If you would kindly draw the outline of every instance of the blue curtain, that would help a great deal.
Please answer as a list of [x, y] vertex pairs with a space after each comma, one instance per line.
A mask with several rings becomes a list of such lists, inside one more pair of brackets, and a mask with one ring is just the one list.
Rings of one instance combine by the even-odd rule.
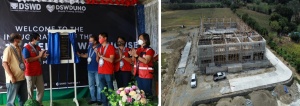
[[76, 39], [76, 34], [74, 33], [69, 33], [69, 38], [71, 42], [72, 46], [73, 44], [73, 49], [74, 61], [75, 63], [79, 63], [79, 58], [77, 54], [76, 53], [77, 49], [76, 51], [77, 46]]
[[138, 4], [136, 7], [137, 13], [136, 11], [137, 15], [137, 25], [138, 33], [136, 34], [140, 35], [141, 33], [145, 33], [145, 18], [144, 9], [144, 5]]
[[60, 55], [60, 39], [59, 35], [60, 37], [59, 33], [48, 33], [48, 52], [46, 52], [50, 55], [47, 58], [47, 64], [60, 64], [60, 57], [59, 59]]

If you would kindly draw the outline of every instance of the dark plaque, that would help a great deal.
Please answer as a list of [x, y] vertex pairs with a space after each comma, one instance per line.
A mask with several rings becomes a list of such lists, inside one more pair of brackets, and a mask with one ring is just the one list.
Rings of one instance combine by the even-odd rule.
[[69, 36], [67, 35], [60, 35], [60, 59], [62, 60], [66, 60], [71, 59], [71, 51], [72, 53], [71, 48], [71, 43], [69, 39]]

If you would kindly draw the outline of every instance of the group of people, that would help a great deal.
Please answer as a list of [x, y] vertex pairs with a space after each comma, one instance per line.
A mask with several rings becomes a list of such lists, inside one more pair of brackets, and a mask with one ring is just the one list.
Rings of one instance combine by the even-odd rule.
[[41, 49], [38, 45], [40, 39], [40, 35], [38, 33], [34, 33], [30, 34], [30, 40], [28, 44], [22, 49], [21, 47], [22, 43], [22, 39], [21, 35], [16, 33], [12, 33], [9, 39], [10, 45], [6, 47], [3, 53], [3, 60], [2, 64], [5, 70], [6, 81], [7, 93], [7, 106], [15, 106], [14, 102], [16, 97], [18, 97], [18, 99], [20, 106], [23, 106], [27, 99], [33, 99], [33, 90], [35, 86], [37, 90], [36, 97], [37, 100], [40, 104], [42, 106], [42, 100], [44, 93], [44, 84], [42, 72], [42, 60], [46, 59], [48, 55], [45, 51]]
[[[152, 96], [152, 81], [154, 72], [153, 65], [153, 59], [155, 52], [150, 46], [150, 38], [148, 34], [144, 33], [139, 35], [138, 45], [140, 46], [137, 49], [133, 48], [126, 48], [126, 39], [123, 37], [117, 37], [117, 49], [107, 41], [108, 37], [109, 37], [107, 33], [100, 33], [98, 36], [94, 35], [89, 37], [89, 46], [86, 53], [77, 53], [78, 57], [87, 58], [88, 79], [91, 99], [88, 103], [91, 104], [97, 103], [106, 106], [110, 105], [105, 94], [101, 92], [104, 88], [113, 89], [113, 80], [115, 77], [118, 88], [128, 86], [132, 78], [136, 79], [138, 87], [146, 92], [146, 96]], [[2, 64], [5, 70], [7, 93], [7, 106], [15, 106], [14, 103], [16, 97], [18, 97], [20, 106], [23, 106], [27, 99], [33, 99], [33, 90], [35, 86], [37, 88], [36, 99], [40, 104], [42, 106], [42, 100], [44, 93], [44, 83], [42, 73], [42, 61], [46, 59], [49, 54], [38, 46], [40, 35], [37, 33], [30, 34], [30, 41], [23, 49], [21, 48], [22, 42], [21, 34], [13, 33], [9, 37], [10, 45], [6, 47], [3, 53], [3, 62]]]
[[[152, 81], [154, 72], [153, 65], [153, 57], [155, 53], [153, 49], [150, 48], [150, 38], [148, 34], [144, 33], [139, 36], [138, 44], [140, 47], [136, 49], [131, 47], [131, 49], [126, 47], [126, 39], [123, 37], [118, 37], [116, 41], [117, 41], [117, 48], [107, 42], [108, 37], [108, 33], [100, 33], [99, 36], [90, 36], [89, 41], [89, 46], [86, 53], [81, 53], [81, 54], [77, 52], [78, 56], [83, 58], [87, 58], [88, 68], [87, 66], [88, 74], [89, 86], [91, 98], [88, 104], [95, 104], [93, 103], [102, 104], [102, 102], [104, 106], [108, 106], [108, 101], [106, 96], [101, 92], [105, 87], [109, 89], [113, 89], [113, 80], [115, 77], [117, 84], [117, 88], [128, 86], [130, 82], [133, 77], [136, 79], [138, 87], [143, 90], [144, 90], [147, 96], [152, 96]], [[95, 90], [95, 84], [98, 85]]]

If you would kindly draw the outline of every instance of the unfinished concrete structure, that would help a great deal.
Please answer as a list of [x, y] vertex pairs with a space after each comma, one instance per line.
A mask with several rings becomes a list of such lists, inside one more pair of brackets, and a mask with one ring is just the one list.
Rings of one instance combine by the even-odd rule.
[[212, 19], [208, 18], [209, 19], [201, 19], [200, 28], [200, 34], [198, 44], [198, 65], [202, 73], [211, 74], [221, 71], [236, 72], [243, 71], [241, 70], [252, 68], [265, 67], [270, 65], [270, 63], [265, 57], [265, 50], [266, 42], [264, 38], [256, 32], [247, 30], [243, 27], [239, 27], [237, 22], [232, 22], [232, 20], [223, 18], [216, 19]]

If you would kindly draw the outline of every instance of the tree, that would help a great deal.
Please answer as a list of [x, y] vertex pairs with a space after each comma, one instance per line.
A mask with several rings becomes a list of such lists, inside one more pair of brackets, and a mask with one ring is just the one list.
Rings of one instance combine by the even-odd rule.
[[242, 20], [245, 21], [249, 18], [249, 15], [246, 13], [245, 12], [242, 16]]
[[227, 6], [230, 6], [231, 4], [231, 0], [222, 0], [221, 3]]
[[261, 0], [254, 0], [255, 4], [259, 5], [261, 2]]
[[286, 26], [282, 28], [282, 32], [284, 33], [288, 33], [290, 30], [288, 26]]
[[183, 1], [181, 0], [170, 0], [171, 3], [181, 3]]
[[182, 0], [182, 3], [195, 3], [195, 0]]
[[300, 35], [298, 33], [292, 32], [290, 36], [291, 40], [293, 40], [295, 42], [299, 42], [300, 38]]
[[279, 20], [282, 16], [279, 14], [275, 12], [274, 11], [271, 15], [270, 19], [268, 20], [272, 21], [276, 21]]
[[289, 22], [287, 18], [282, 16], [279, 14], [275, 12], [273, 14], [272, 12], [270, 19], [269, 18], [270, 22], [270, 25], [272, 29], [272, 30], [277, 31], [277, 34], [282, 33], [288, 33], [292, 31], [296, 30], [297, 26], [295, 23], [291, 22]]
[[282, 16], [287, 18], [289, 22], [290, 22], [293, 15], [293, 10], [290, 8], [282, 5], [278, 5], [277, 7], [276, 5], [275, 12], [276, 12]]
[[277, 21], [271, 21], [270, 24], [271, 29], [277, 32], [277, 34], [279, 34], [281, 29], [281, 27]]
[[295, 23], [289, 23], [288, 25], [289, 27], [289, 31], [297, 31], [297, 24]]
[[289, 23], [287, 19], [288, 18], [282, 17], [278, 20], [278, 22], [281, 27], [282, 28], [286, 27]]
[[262, 1], [267, 3], [270, 4], [275, 2], [275, 0], [262, 0]]
[[277, 0], [277, 2], [281, 4], [285, 4], [289, 2], [290, 1], [292, 0]]
[[300, 10], [300, 1], [298, 0], [293, 0], [287, 3], [287, 7], [288, 7], [293, 10], [294, 21], [298, 24], [300, 24], [300, 14], [299, 16]]
[[263, 35], [268, 35], [268, 30], [266, 28], [262, 28], [260, 33]]
[[298, 14], [296, 13], [300, 12], [300, 1], [298, 0], [291, 0], [293, 1], [289, 1], [287, 4], [287, 8], [288, 7], [293, 10], [293, 14], [294, 13]]

